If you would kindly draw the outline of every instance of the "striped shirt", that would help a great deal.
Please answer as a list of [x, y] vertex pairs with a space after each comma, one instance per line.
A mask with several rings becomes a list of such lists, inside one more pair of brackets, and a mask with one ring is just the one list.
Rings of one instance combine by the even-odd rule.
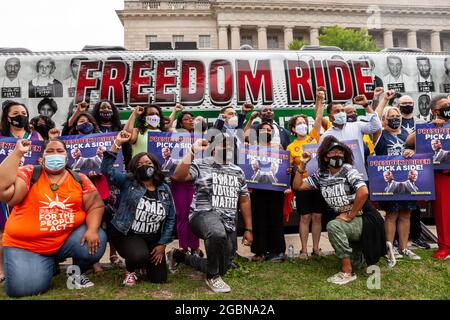
[[236, 215], [238, 210], [239, 196], [249, 196], [246, 180], [244, 173], [240, 167], [232, 163], [224, 165], [216, 163], [213, 157], [209, 157], [204, 159], [195, 160], [191, 166], [189, 171], [194, 183], [195, 191], [191, 205], [190, 220], [198, 213], [210, 212], [214, 211], [220, 214], [223, 220], [225, 228], [229, 231], [235, 231], [236, 228], [235, 223]]

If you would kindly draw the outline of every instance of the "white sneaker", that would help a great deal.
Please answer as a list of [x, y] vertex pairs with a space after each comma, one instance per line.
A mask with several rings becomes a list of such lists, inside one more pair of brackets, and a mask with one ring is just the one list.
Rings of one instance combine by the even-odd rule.
[[351, 274], [349, 273], [340, 272], [328, 278], [327, 281], [334, 284], [343, 285], [348, 283], [357, 279], [357, 278], [356, 274], [352, 273]]
[[410, 250], [409, 249], [405, 249], [400, 253], [404, 256], [407, 257], [412, 260], [421, 260], [421, 257], [416, 254]]
[[205, 281], [207, 285], [213, 292], [218, 293], [226, 293], [231, 291], [231, 288], [224, 282], [220, 276], [216, 276], [216, 277], [210, 279], [206, 279]]
[[94, 283], [90, 281], [88, 277], [84, 274], [79, 275], [79, 279], [76, 279], [76, 276], [73, 280], [72, 278], [72, 283], [73, 287], [70, 289], [82, 289], [92, 287], [94, 286]]
[[393, 252], [396, 259], [400, 259], [403, 258], [403, 255], [399, 252], [397, 247], [393, 247]]
[[387, 252], [386, 257], [388, 261], [388, 265], [391, 269], [392, 268], [396, 265], [396, 259], [395, 254], [394, 252], [392, 242], [391, 244], [388, 240], [386, 243], [387, 247]]

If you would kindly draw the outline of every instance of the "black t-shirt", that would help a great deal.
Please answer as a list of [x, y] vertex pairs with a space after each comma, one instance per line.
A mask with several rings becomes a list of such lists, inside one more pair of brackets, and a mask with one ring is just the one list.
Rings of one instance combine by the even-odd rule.
[[383, 130], [382, 134], [377, 143], [375, 147], [375, 154], [379, 156], [381, 155], [396, 156], [402, 155], [406, 147], [405, 143], [408, 136], [408, 132], [402, 127], [401, 133], [397, 135], [393, 134], [386, 130]]
[[409, 119], [403, 118], [402, 119], [402, 125], [401, 123], [402, 128], [406, 130], [409, 133], [411, 133], [415, 131], [415, 121], [414, 117]]
[[162, 203], [158, 199], [156, 191], [147, 191], [145, 194], [140, 200], [136, 209], [135, 216], [130, 232], [135, 234], [146, 235], [153, 235], [160, 234], [161, 230], [161, 227], [166, 215], [165, 209]]

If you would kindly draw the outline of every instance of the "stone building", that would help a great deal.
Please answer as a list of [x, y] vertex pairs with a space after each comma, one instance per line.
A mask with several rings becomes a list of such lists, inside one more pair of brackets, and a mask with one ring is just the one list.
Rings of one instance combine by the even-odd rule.
[[116, 12], [124, 27], [124, 46], [131, 50], [148, 50], [150, 42], [195, 42], [198, 49], [237, 49], [244, 44], [249, 44], [255, 49], [287, 49], [289, 43], [295, 39], [307, 40], [312, 44], [319, 44], [317, 38], [321, 28], [337, 24], [343, 27], [354, 28], [366, 28], [376, 41], [378, 48], [395, 47], [421, 48], [425, 51], [450, 51], [450, 0], [421, 0], [416, 3], [408, 0], [374, 0], [371, 4], [364, 0], [274, 0], [266, 1], [244, 0], [124, 0], [124, 9]]

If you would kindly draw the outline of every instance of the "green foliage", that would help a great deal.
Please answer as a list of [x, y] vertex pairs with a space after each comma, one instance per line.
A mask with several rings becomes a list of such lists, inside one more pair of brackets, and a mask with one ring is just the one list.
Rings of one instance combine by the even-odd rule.
[[305, 40], [301, 40], [297, 39], [293, 41], [288, 45], [289, 50], [300, 50], [304, 45], [308, 45], [309, 43], [309, 41]]
[[336, 46], [340, 48], [345, 51], [380, 51], [376, 46], [375, 41], [369, 33], [364, 29], [357, 30], [345, 28], [335, 25], [333, 26], [324, 28], [318, 38], [320, 45], [329, 46]]

